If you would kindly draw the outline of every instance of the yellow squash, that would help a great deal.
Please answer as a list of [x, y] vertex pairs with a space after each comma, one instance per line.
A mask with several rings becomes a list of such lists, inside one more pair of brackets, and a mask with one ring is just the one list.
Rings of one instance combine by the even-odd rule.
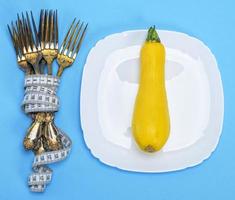
[[170, 126], [170, 122], [168, 108], [167, 97], [165, 85], [165, 48], [161, 43], [158, 35], [154, 27], [150, 27], [147, 38], [141, 50], [140, 61], [140, 76], [139, 87], [136, 99], [133, 116], [132, 123], [132, 132], [135, 139], [137, 143], [141, 149], [147, 152], [154, 152], [159, 150], [163, 147], [167, 140], [169, 136]]

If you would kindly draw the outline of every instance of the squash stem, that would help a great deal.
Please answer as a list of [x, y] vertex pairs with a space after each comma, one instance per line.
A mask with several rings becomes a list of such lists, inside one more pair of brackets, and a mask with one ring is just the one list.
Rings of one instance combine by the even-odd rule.
[[158, 34], [155, 28], [155, 26], [149, 28], [146, 40], [148, 42], [156, 42], [160, 43], [161, 42]]

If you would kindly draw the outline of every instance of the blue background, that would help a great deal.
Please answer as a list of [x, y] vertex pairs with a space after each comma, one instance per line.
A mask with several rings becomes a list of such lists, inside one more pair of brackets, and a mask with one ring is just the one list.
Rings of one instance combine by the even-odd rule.
[[[25, 0], [0, 0], [0, 90], [1, 94], [0, 103], [1, 107], [0, 116], [0, 151], [1, 155], [0, 176], [0, 200], [7, 200], [19, 199], [27, 200], [31, 199], [58, 200], [67, 199], [71, 200], [78, 199], [96, 200], [141, 199], [173, 200], [204, 199], [234, 199], [235, 177], [235, 166], [234, 151], [235, 143], [233, 127], [235, 116], [234, 95], [234, 83], [235, 69], [234, 62], [235, 52], [234, 48], [235, 42], [235, 17], [234, 10], [235, 4], [233, 0], [214, 1], [210, 0], [180, 0], [174, 1], [166, 0], [162, 1], [152, 0], [144, 1], [132, 0], [128, 1], [102, 0], [97, 1], [85, 0], [44, 0], [39, 1]], [[208, 45], [217, 58], [223, 81], [225, 97], [225, 114], [223, 132], [219, 145], [210, 158], [200, 165], [189, 169], [176, 172], [161, 174], [152, 174], [134, 173], [123, 171], [104, 165], [92, 156], [84, 142], [80, 125], [79, 106], [80, 85], [84, 63], [89, 51], [98, 40], [109, 34], [131, 29], [141, 29], [146, 28], [155, 23], [158, 28], [185, 32], [200, 39]], [[20, 106], [23, 95], [23, 74], [17, 67], [13, 48], [5, 25], [17, 17], [15, 13], [32, 9], [37, 17], [41, 8], [58, 8], [59, 14], [60, 36], [64, 36], [69, 23], [76, 16], [89, 23], [89, 29], [78, 58], [72, 68], [66, 70], [59, 92], [61, 103], [61, 108], [56, 117], [56, 123], [70, 135], [73, 141], [73, 149], [68, 159], [52, 166], [54, 173], [53, 181], [42, 195], [29, 192], [26, 182], [28, 176], [31, 171], [32, 153], [24, 151], [22, 143], [25, 132], [31, 121], [21, 110]]]

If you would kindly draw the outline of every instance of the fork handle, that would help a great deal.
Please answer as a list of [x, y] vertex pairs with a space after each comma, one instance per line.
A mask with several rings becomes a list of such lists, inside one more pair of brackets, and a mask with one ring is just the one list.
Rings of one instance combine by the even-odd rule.
[[64, 69], [61, 65], [58, 70], [57, 75], [59, 77], [61, 77], [62, 74]]
[[32, 64], [35, 74], [40, 74], [40, 70], [39, 65], [41, 59], [42, 58], [38, 56], [34, 64]]
[[52, 75], [52, 63], [48, 63], [48, 75]]

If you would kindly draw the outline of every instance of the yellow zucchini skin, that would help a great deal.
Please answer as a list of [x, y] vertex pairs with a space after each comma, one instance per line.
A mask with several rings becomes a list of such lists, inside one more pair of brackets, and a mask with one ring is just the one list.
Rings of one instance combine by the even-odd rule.
[[166, 90], [165, 85], [165, 49], [163, 45], [159, 42], [146, 41], [143, 46], [141, 50], [140, 65], [140, 78], [139, 87], [135, 103], [132, 122], [132, 132], [135, 139], [138, 145], [143, 151], [150, 152], [154, 152], [159, 150], [163, 147], [167, 140], [169, 136], [170, 128], [170, 123], [168, 107]]

